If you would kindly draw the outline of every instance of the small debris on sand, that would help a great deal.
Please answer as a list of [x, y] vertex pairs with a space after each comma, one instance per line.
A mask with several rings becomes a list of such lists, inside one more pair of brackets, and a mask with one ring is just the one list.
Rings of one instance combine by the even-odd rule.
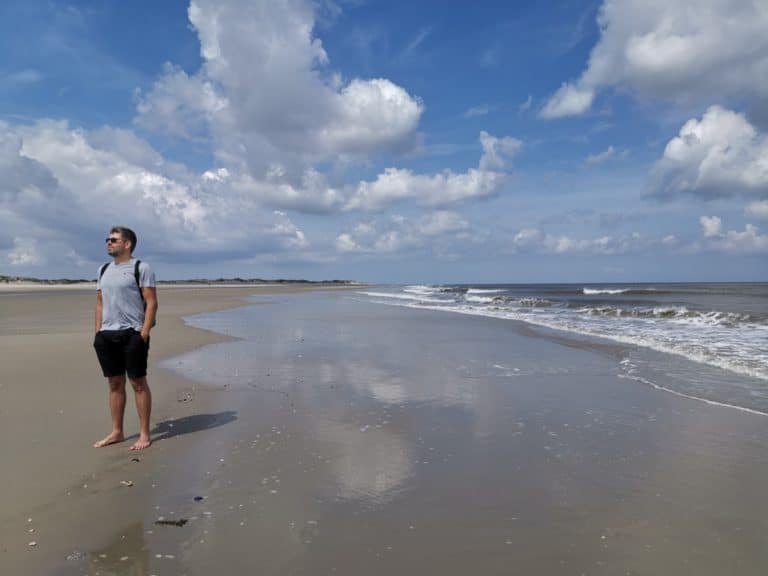
[[185, 525], [189, 520], [182, 518], [177, 520], [167, 520], [163, 519], [155, 521], [155, 525], [159, 525], [172, 526], [181, 527]]

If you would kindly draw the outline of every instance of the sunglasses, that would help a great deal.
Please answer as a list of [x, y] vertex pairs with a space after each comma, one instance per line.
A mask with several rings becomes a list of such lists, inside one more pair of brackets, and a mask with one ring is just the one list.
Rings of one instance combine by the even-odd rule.
[[123, 240], [122, 239], [122, 238], [111, 237], [107, 237], [105, 240], [106, 243], [110, 244], [117, 243]]

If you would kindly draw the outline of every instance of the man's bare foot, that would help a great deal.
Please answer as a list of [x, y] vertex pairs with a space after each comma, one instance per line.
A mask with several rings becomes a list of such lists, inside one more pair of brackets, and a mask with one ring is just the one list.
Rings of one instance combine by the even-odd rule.
[[138, 450], [142, 450], [148, 448], [152, 443], [150, 437], [144, 438], [140, 437], [138, 441], [131, 446], [130, 450], [134, 451]]
[[94, 443], [93, 447], [98, 448], [102, 447], [116, 443], [122, 442], [124, 439], [123, 433], [113, 432], [106, 437]]

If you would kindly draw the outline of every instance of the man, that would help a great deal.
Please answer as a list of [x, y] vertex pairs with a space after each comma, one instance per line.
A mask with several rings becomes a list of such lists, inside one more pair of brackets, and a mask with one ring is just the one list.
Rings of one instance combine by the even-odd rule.
[[99, 268], [98, 290], [95, 311], [95, 331], [94, 346], [104, 375], [108, 380], [112, 429], [109, 435], [93, 444], [97, 448], [124, 441], [123, 421], [126, 403], [126, 374], [133, 388], [140, 426], [139, 439], [131, 446], [131, 450], [143, 450], [151, 445], [149, 425], [151, 410], [151, 394], [146, 377], [150, 332], [154, 325], [158, 306], [154, 273], [146, 263], [140, 262], [136, 278], [136, 261], [132, 255], [137, 243], [136, 233], [126, 227], [113, 227], [106, 239], [107, 252], [114, 260]]

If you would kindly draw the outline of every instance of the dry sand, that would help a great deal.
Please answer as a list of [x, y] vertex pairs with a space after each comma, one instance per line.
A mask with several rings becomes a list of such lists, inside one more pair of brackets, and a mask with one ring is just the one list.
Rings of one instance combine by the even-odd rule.
[[[184, 326], [180, 315], [237, 306], [253, 288], [160, 290], [161, 321], [153, 336], [150, 379], [155, 395], [155, 445], [139, 455], [126, 450], [131, 442], [97, 451], [89, 446], [107, 427], [106, 388], [90, 348], [92, 294], [62, 293], [0, 299], [0, 421], [3, 498], [0, 531], [2, 574], [190, 574], [326, 574], [359, 575], [422, 574], [761, 575], [768, 572], [768, 505], [763, 497], [768, 476], [768, 418], [695, 402], [616, 377], [622, 347], [586, 343], [508, 321], [373, 305], [337, 292], [266, 294], [258, 306], [230, 310], [224, 324], [234, 339]], [[129, 399], [127, 432], [137, 430], [133, 405]], [[154, 525], [158, 520], [189, 520], [184, 526]], [[174, 373], [157, 363], [173, 356]]]

